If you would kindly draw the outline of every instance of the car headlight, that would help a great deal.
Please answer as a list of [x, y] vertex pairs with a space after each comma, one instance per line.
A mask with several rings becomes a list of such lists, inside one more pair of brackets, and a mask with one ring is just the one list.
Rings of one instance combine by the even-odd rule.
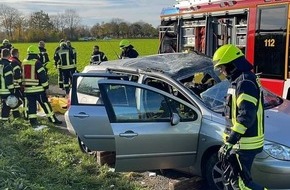
[[275, 143], [267, 141], [265, 141], [264, 147], [264, 151], [270, 156], [276, 159], [287, 161], [290, 161], [290, 148], [283, 145], [282, 145]]

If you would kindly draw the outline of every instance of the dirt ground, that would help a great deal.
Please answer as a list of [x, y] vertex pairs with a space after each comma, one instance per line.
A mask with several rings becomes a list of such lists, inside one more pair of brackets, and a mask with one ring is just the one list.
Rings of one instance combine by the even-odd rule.
[[205, 182], [202, 178], [195, 176], [190, 176], [183, 173], [178, 172], [174, 170], [160, 170], [158, 171], [148, 171], [140, 173], [135, 173], [135, 176], [131, 179], [133, 180], [142, 185], [142, 186], [151, 190], [208, 190], [208, 189]]

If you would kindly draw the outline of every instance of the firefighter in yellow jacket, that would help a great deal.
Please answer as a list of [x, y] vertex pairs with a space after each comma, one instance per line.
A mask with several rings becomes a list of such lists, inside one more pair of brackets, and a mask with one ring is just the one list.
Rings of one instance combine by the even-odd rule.
[[56, 124], [61, 124], [62, 122], [57, 119], [52, 109], [47, 97], [46, 91], [49, 87], [47, 74], [43, 65], [39, 59], [39, 54], [40, 52], [38, 46], [30, 45], [27, 50], [28, 57], [23, 60], [22, 64], [23, 78], [22, 85], [24, 86], [25, 106], [27, 112], [27, 116], [32, 126], [38, 126], [37, 117], [37, 102], [40, 104], [47, 116], [50, 122]]
[[229, 79], [230, 83], [225, 105], [225, 112], [224, 112], [227, 123], [225, 128], [223, 137], [224, 143], [221, 147], [218, 153], [219, 160], [223, 162], [223, 179], [224, 185], [226, 190], [237, 189], [246, 189], [261, 190], [266, 189], [253, 181], [251, 175], [251, 169], [255, 156], [263, 150], [264, 140], [264, 119], [263, 94], [260, 88], [260, 83], [255, 74], [251, 71], [253, 67], [246, 59], [241, 50], [237, 47], [231, 44], [226, 44], [217, 49], [213, 57], [215, 68], [219, 68], [224, 75]]
[[1, 110], [1, 114], [0, 123], [1, 125], [9, 123], [8, 122], [11, 108], [6, 104], [6, 100], [9, 95], [14, 95], [13, 75], [13, 70], [11, 66], [10, 61], [7, 59], [11, 56], [10, 55], [9, 49], [4, 48], [1, 52], [0, 67], [0, 90]]

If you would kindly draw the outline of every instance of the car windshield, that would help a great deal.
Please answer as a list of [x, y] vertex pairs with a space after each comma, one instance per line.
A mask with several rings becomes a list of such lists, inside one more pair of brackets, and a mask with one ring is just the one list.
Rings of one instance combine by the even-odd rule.
[[[223, 112], [225, 99], [229, 85], [230, 84], [228, 80], [223, 80], [223, 81], [219, 83], [208, 89], [200, 94], [201, 98], [206, 105], [211, 109], [216, 112]], [[264, 107], [265, 109], [269, 109], [277, 106], [283, 103], [283, 99], [272, 93], [266, 89], [262, 88], [264, 96]]]

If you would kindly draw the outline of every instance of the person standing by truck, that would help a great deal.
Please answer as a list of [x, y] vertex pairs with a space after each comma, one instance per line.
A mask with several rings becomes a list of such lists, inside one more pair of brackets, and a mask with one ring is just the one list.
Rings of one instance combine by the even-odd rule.
[[226, 120], [226, 125], [223, 136], [224, 143], [221, 147], [218, 153], [219, 160], [222, 162], [223, 168], [223, 178], [225, 189], [249, 189], [259, 190], [266, 189], [253, 181], [251, 175], [251, 169], [255, 156], [263, 150], [264, 140], [264, 111], [263, 94], [260, 87], [261, 87], [259, 80], [253, 72], [251, 71], [253, 67], [246, 59], [242, 51], [237, 47], [231, 44], [226, 44], [217, 49], [213, 56], [214, 67], [219, 69], [230, 81], [230, 85], [228, 89], [228, 93], [226, 99], [224, 112]]

